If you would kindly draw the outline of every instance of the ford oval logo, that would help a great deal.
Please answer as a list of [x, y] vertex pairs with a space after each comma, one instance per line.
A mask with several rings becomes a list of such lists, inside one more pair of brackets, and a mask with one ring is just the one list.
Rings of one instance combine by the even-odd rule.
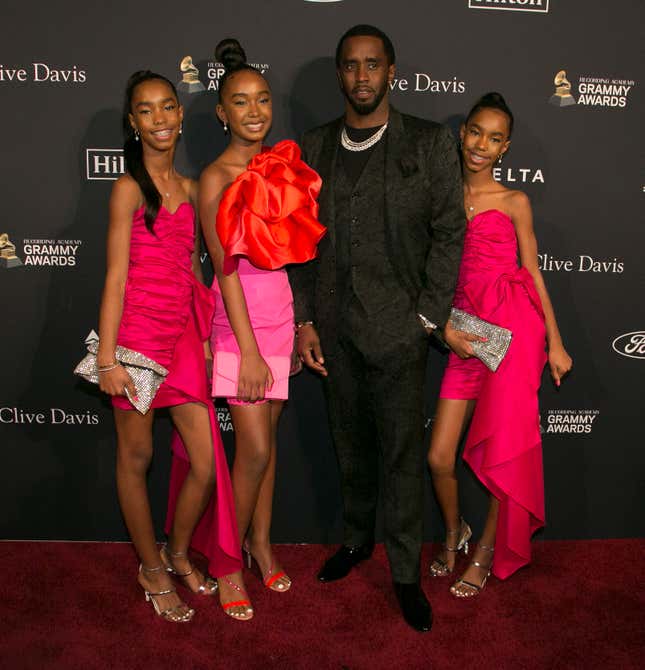
[[619, 354], [627, 357], [645, 359], [645, 331], [635, 331], [618, 336], [612, 343], [612, 348]]

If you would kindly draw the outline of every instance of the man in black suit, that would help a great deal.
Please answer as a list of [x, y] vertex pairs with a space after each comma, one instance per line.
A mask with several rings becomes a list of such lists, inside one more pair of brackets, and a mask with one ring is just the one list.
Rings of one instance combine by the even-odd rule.
[[324, 376], [332, 435], [339, 462], [344, 508], [344, 545], [325, 564], [317, 577], [324, 583], [345, 577], [355, 565], [372, 554], [378, 485], [378, 457], [383, 456], [385, 543], [395, 589], [405, 620], [420, 632], [431, 629], [431, 608], [419, 584], [425, 471], [424, 418], [424, 387], [429, 332], [442, 327], [449, 315], [459, 265], [465, 222], [460, 166], [454, 139], [446, 127], [397, 112], [389, 103], [389, 85], [395, 74], [395, 53], [389, 38], [376, 27], [361, 25], [348, 30], [338, 44], [336, 59], [338, 80], [345, 99], [345, 116], [303, 135], [303, 158], [321, 174], [320, 219], [329, 229], [319, 248], [319, 259], [290, 270], [298, 329], [298, 352], [306, 364]]

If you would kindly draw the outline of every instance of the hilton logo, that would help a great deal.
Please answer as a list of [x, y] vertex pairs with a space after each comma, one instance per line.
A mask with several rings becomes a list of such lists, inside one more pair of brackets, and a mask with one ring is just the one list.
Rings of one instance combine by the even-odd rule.
[[89, 180], [115, 180], [120, 176], [125, 173], [125, 162], [122, 149], [86, 149], [86, 178]]
[[468, 7], [474, 9], [502, 10], [531, 12], [548, 13], [549, 9], [549, 0], [469, 0]]

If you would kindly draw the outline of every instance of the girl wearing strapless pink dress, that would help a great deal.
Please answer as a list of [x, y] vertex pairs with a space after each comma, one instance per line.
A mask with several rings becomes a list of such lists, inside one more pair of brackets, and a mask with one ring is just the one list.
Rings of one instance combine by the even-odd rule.
[[[195, 211], [196, 183], [176, 173], [173, 163], [176, 144], [182, 131], [183, 111], [173, 84], [161, 75], [142, 70], [131, 77], [127, 86], [124, 114], [126, 174], [115, 183], [110, 200], [107, 273], [100, 312], [98, 362], [100, 388], [112, 396], [117, 434], [117, 486], [122, 512], [141, 564], [138, 579], [158, 615], [171, 622], [190, 622], [195, 611], [180, 599], [170, 579], [174, 574], [195, 594], [213, 596], [218, 584], [193, 567], [187, 555], [189, 544], [210, 556], [209, 572], [217, 576], [240, 571], [241, 565], [232, 492], [226, 461], [207, 384], [206, 358], [213, 305], [211, 293], [201, 282]], [[152, 458], [152, 427], [154, 410], [141, 415], [125, 396], [126, 388], [132, 397], [136, 392], [128, 372], [115, 360], [116, 345], [127, 347], [152, 359], [170, 371], [153, 399], [152, 408], [168, 407], [172, 421], [183, 439], [174, 456], [174, 485], [168, 511], [168, 544], [158, 551], [146, 488], [146, 474]], [[208, 514], [201, 516], [212, 497]]]
[[[246, 63], [244, 52], [236, 40], [228, 39], [217, 45], [216, 56], [226, 69], [220, 81], [217, 115], [231, 139], [226, 149], [202, 174], [200, 181], [200, 220], [216, 276], [213, 286], [215, 305], [211, 343], [213, 354], [213, 396], [227, 398], [235, 432], [235, 456], [232, 474], [240, 542], [257, 564], [265, 587], [282, 593], [288, 590], [292, 582], [280, 566], [271, 548], [270, 531], [276, 460], [276, 436], [278, 420], [288, 393], [288, 382], [294, 339], [293, 299], [284, 265], [305, 262], [315, 257], [317, 244], [325, 230], [317, 221], [317, 198], [321, 182], [317, 174], [302, 162], [297, 144], [283, 140], [270, 149], [262, 144], [272, 123], [271, 93], [267, 82], [259, 71]], [[253, 612], [240, 582], [227, 584], [232, 597], [236, 590], [247, 608], [231, 612], [239, 618], [250, 618]]]
[[452, 574], [459, 551], [467, 552], [472, 531], [459, 512], [455, 459], [460, 438], [470, 420], [463, 457], [490, 494], [490, 504], [485, 526], [471, 563], [449, 589], [455, 597], [468, 598], [480, 594], [490, 573], [503, 580], [530, 561], [530, 538], [544, 523], [544, 488], [538, 406], [538, 392], [544, 365], [547, 360], [556, 386], [572, 367], [572, 361], [563, 346], [552, 306], [538, 266], [537, 249], [529, 200], [522, 192], [508, 189], [494, 180], [492, 170], [509, 148], [513, 117], [501, 94], [488, 93], [475, 104], [461, 129], [465, 206], [468, 222], [454, 306], [512, 331], [512, 340], [506, 355], [495, 373], [473, 356], [472, 342], [482, 338], [445, 326], [444, 338], [451, 349], [439, 396], [428, 457], [434, 486], [446, 527], [446, 540], [430, 566], [431, 575], [440, 577]]

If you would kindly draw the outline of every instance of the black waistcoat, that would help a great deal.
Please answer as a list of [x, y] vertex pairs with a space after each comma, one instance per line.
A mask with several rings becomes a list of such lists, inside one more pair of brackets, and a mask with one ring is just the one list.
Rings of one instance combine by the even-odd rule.
[[337, 275], [337, 287], [339, 294], [339, 306], [342, 312], [356, 297], [368, 315], [377, 312], [386, 305], [398, 300], [404, 293], [389, 260], [386, 243], [385, 220], [385, 142], [379, 141], [373, 150], [358, 180], [352, 184], [343, 165], [342, 152], [338, 152], [334, 189]]

